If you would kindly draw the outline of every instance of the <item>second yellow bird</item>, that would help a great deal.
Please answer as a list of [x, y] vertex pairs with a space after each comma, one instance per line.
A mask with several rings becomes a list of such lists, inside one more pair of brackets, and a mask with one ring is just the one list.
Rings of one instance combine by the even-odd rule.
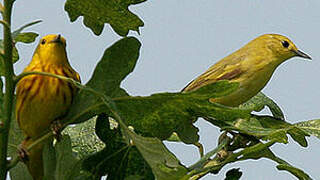
[[284, 36], [276, 34], [265, 34], [253, 40], [238, 50], [218, 62], [212, 66], [204, 73], [187, 85], [182, 91], [185, 92], [193, 91], [203, 86], [222, 80], [228, 80], [231, 82], [239, 82], [239, 88], [234, 92], [226, 96], [210, 100], [210, 101], [222, 104], [228, 106], [237, 106], [245, 102], [260, 92], [270, 79], [275, 70], [280, 64], [289, 59], [296, 56], [308, 59], [311, 59], [311, 57], [299, 50], [291, 40]]
[[[72, 84], [57, 78], [40, 75], [30, 75], [21, 79], [17, 85], [16, 94], [16, 118], [21, 129], [25, 137], [26, 137], [22, 144], [23, 148], [27, 147], [40, 137], [45, 131], [49, 129], [52, 123], [65, 115], [70, 107], [74, 96], [78, 89]], [[45, 36], [41, 39], [37, 48], [34, 53], [32, 60], [28, 66], [24, 70], [24, 72], [30, 72], [35, 71], [42, 72], [46, 72], [71, 78], [77, 81], [81, 81], [78, 74], [70, 65], [67, 58], [66, 49], [66, 40], [59, 35], [52, 35], [54, 34]], [[42, 155], [43, 143], [39, 143], [28, 152], [28, 159], [26, 163], [30, 173], [35, 180], [43, 180], [43, 168]]]

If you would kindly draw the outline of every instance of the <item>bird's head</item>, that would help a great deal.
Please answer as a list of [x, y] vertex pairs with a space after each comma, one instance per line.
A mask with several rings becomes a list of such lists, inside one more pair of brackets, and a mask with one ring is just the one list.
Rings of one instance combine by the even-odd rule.
[[50, 61], [53, 63], [60, 63], [66, 61], [67, 61], [66, 48], [66, 41], [59, 33], [58, 35], [54, 34], [50, 34], [45, 36], [40, 39], [37, 49], [35, 51], [34, 56], [38, 56], [39, 59], [46, 61]]
[[262, 47], [260, 48], [268, 51], [265, 53], [270, 53], [274, 58], [275, 56], [277, 60], [280, 63], [284, 61], [293, 57], [301, 57], [307, 59], [311, 59], [311, 57], [298, 49], [294, 43], [288, 38], [284, 36], [277, 34], [266, 34], [260, 36], [251, 42], [253, 46]]

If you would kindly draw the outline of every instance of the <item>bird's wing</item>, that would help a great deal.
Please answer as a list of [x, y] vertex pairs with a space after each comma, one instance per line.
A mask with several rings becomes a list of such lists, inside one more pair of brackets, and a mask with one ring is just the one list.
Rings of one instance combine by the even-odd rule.
[[241, 61], [244, 59], [241, 57], [237, 58], [227, 58], [220, 61], [216, 64], [209, 68], [207, 71], [191, 82], [182, 90], [182, 92], [186, 92], [195, 90], [201, 87], [215, 82], [221, 80], [232, 80], [240, 76], [244, 71], [241, 67]]

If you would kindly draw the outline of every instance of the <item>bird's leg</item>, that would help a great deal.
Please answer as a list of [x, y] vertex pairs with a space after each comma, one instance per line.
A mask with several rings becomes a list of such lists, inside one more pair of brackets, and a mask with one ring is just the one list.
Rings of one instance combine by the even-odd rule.
[[58, 120], [60, 119], [58, 119], [54, 120], [51, 124], [51, 129], [53, 133], [55, 139], [58, 141], [61, 139], [61, 131], [63, 127], [60, 121]]
[[22, 162], [26, 162], [29, 160], [28, 156], [29, 158], [29, 153], [27, 149], [26, 148], [27, 141], [31, 138], [29, 137], [27, 137], [18, 147], [18, 155]]

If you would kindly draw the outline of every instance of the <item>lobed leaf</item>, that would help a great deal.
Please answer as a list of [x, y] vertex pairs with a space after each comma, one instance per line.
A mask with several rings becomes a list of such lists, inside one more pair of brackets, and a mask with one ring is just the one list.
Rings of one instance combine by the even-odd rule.
[[[270, 116], [263, 116], [251, 115], [251, 118], [239, 118], [235, 121], [229, 120], [223, 122], [226, 123], [218, 126], [221, 128], [227, 130], [233, 130], [265, 140], [273, 140], [280, 143], [287, 143], [288, 139], [287, 134], [288, 134], [298, 143], [304, 147], [308, 146], [305, 137], [310, 136], [299, 128], [291, 124], [284, 121], [280, 121]], [[209, 119], [207, 120], [215, 124], [216, 120]]]
[[144, 137], [138, 135], [130, 130], [126, 127], [122, 127], [123, 132], [129, 137], [132, 142], [137, 148], [145, 160], [150, 166], [154, 175], [157, 180], [174, 180], [182, 178], [188, 171], [186, 167], [182, 166], [180, 162], [175, 156], [175, 155], [170, 152], [160, 140], [156, 138]]
[[[0, 76], [3, 76], [4, 74], [4, 59], [5, 61], [3, 54], [4, 56], [4, 47], [3, 40], [0, 39]], [[12, 59], [13, 63], [17, 62], [19, 60], [19, 56], [17, 48], [14, 46], [13, 45], [12, 54]]]
[[304, 172], [301, 170], [290, 165], [286, 164], [281, 164], [277, 166], [277, 169], [280, 170], [285, 170], [289, 172], [295, 176], [299, 178], [299, 180], [312, 180], [312, 178]]
[[316, 120], [311, 120], [297, 123], [294, 125], [308, 133], [310, 135], [312, 135], [320, 139], [320, 119], [314, 119]]
[[96, 132], [99, 137], [105, 142], [105, 148], [100, 151], [90, 155], [83, 160], [83, 168], [88, 171], [95, 175], [96, 178], [100, 178], [101, 176], [106, 175], [108, 180], [117, 179], [123, 179], [131, 177], [143, 177], [147, 179], [154, 179], [151, 169], [147, 163], [143, 158], [135, 147], [129, 146], [127, 144], [124, 140], [119, 128], [112, 128], [111, 130], [109, 119], [105, 114], [101, 114], [97, 119], [96, 124]]
[[264, 107], [268, 107], [273, 115], [273, 117], [280, 120], [284, 120], [285, 119], [284, 114], [279, 106], [270, 98], [261, 92], [258, 93], [258, 94], [245, 103], [239, 106], [239, 108], [246, 109], [250, 109], [253, 111], [259, 112], [260, 111], [264, 109]]
[[90, 174], [82, 171], [81, 169], [81, 165], [82, 161], [78, 159], [72, 151], [71, 140], [69, 136], [65, 135], [63, 135], [61, 139], [58, 143], [57, 142], [53, 148], [51, 144], [49, 145], [47, 144], [44, 149], [43, 155], [44, 159], [44, 179], [48, 179], [50, 180], [52, 179], [56, 180], [79, 179], [92, 179]]
[[136, 15], [129, 11], [128, 6], [141, 3], [147, 0], [129, 0], [131, 1], [123, 0], [89, 0], [91, 1], [83, 0], [67, 0], [65, 4], [65, 10], [68, 14], [71, 22], [75, 21], [78, 17], [83, 16], [83, 21], [84, 25], [91, 29], [95, 35], [100, 35], [104, 27], [104, 23], [109, 23], [115, 32], [121, 36], [126, 36], [130, 30], [139, 32], [139, 27], [142, 27], [144, 24], [142, 20]]
[[[94, 72], [92, 77], [86, 85], [91, 88], [110, 97], [126, 96], [127, 94], [120, 86], [121, 81], [131, 72], [132, 72], [134, 68], [139, 55], [139, 52], [141, 44], [136, 38], [132, 37], [128, 37], [122, 39], [115, 43], [105, 51], [103, 56], [97, 65]], [[84, 90], [80, 90], [80, 91], [74, 100], [74, 103], [69, 112], [66, 119], [72, 119], [72, 122], [79, 123], [84, 121], [104, 111], [107, 111], [106, 108], [101, 101], [101, 98], [91, 92]]]
[[222, 121], [228, 119], [234, 119], [238, 117], [245, 117], [249, 116], [248, 112], [243, 110], [235, 109], [211, 103], [207, 100], [212, 97], [216, 97], [228, 94], [237, 88], [237, 84], [232, 84], [225, 81], [223, 81], [206, 86], [190, 93], [162, 93], [156, 94], [146, 97], [126, 97], [114, 98], [114, 101], [126, 124], [134, 127], [136, 132], [144, 136], [156, 137], [162, 140], [169, 138], [175, 131], [184, 143], [191, 144], [199, 141], [198, 130], [193, 124], [197, 118], [206, 115], [213, 117]]

